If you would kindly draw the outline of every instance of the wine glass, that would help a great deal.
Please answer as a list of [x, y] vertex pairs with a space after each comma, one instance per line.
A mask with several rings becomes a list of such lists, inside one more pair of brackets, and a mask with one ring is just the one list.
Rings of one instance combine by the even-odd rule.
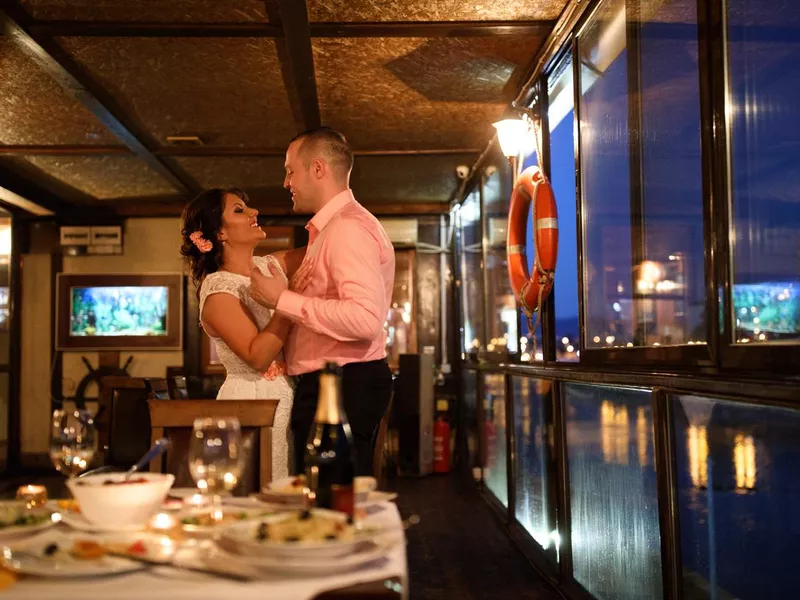
[[52, 420], [49, 455], [56, 469], [71, 478], [83, 472], [88, 467], [98, 448], [98, 435], [92, 415], [88, 410], [82, 409], [70, 410], [58, 409], [53, 411]]
[[226, 417], [224, 418], [197, 418], [194, 422], [189, 451], [189, 466], [191, 474], [201, 493], [212, 494], [212, 515], [214, 520], [221, 520], [222, 514], [220, 493], [232, 490], [237, 484], [242, 472], [242, 449], [240, 423], [236, 417]]

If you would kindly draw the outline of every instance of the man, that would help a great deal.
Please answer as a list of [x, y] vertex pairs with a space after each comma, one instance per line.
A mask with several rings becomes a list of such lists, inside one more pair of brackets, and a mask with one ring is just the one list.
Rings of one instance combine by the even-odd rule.
[[391, 398], [392, 376], [385, 358], [386, 333], [384, 327], [393, 292], [395, 261], [393, 246], [379, 221], [355, 200], [348, 185], [354, 156], [344, 135], [325, 127], [301, 133], [291, 142], [286, 153], [284, 187], [291, 192], [295, 212], [315, 214], [308, 223], [309, 243], [306, 255], [289, 289], [282, 277], [266, 277], [255, 271], [251, 280], [251, 293], [253, 298], [295, 323], [284, 345], [289, 374], [298, 378], [292, 413], [296, 473], [303, 472], [304, 449], [317, 405], [319, 372], [327, 361], [333, 361], [343, 367], [342, 393], [344, 406], [354, 438], [357, 475], [372, 475], [373, 437]]

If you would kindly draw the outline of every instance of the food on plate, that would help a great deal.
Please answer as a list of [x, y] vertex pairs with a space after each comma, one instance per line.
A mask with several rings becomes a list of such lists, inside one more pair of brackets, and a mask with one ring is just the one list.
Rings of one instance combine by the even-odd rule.
[[283, 485], [275, 487], [270, 487], [270, 491], [285, 494], [302, 494], [306, 484], [305, 476], [301, 475], [293, 478]]
[[211, 512], [188, 516], [181, 519], [181, 525], [200, 526], [204, 527], [213, 526], [220, 523], [227, 523], [258, 518], [272, 514], [269, 512], [265, 512], [256, 514], [245, 512], [224, 512], [220, 521], [216, 520]]
[[[138, 540], [133, 543], [102, 543], [92, 540], [76, 540], [72, 545], [67, 552], [73, 557], [80, 560], [94, 560], [99, 559], [105, 556], [109, 553], [118, 554], [127, 554], [135, 556], [142, 556], [148, 553], [147, 547], [142, 540]], [[48, 557], [53, 557], [62, 550], [57, 543], [50, 543], [42, 551], [43, 556]]]
[[56, 500], [56, 504], [60, 510], [70, 512], [76, 513], [80, 513], [80, 507], [77, 501], [73, 499], [68, 499], [64, 500]]
[[49, 511], [33, 510], [28, 510], [24, 503], [13, 503], [0, 506], [0, 530], [8, 527], [31, 526], [47, 522], [52, 519], [52, 513]]
[[279, 542], [292, 543], [352, 540], [355, 532], [352, 522], [347, 522], [337, 517], [318, 514], [313, 514], [307, 510], [293, 514], [282, 520], [270, 523], [262, 522], [256, 530], [255, 540], [265, 542]]
[[70, 550], [70, 554], [77, 559], [86, 560], [98, 559], [104, 556], [107, 552], [105, 547], [95, 541], [87, 540], [76, 540]]

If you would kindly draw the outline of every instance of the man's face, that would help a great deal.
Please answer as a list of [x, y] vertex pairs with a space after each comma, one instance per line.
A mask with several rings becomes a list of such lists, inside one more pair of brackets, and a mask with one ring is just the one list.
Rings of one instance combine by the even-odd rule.
[[314, 212], [316, 192], [316, 182], [312, 176], [311, 171], [300, 151], [303, 141], [302, 139], [291, 143], [286, 152], [285, 167], [286, 172], [283, 187], [291, 192], [294, 211], [300, 213], [309, 213]]

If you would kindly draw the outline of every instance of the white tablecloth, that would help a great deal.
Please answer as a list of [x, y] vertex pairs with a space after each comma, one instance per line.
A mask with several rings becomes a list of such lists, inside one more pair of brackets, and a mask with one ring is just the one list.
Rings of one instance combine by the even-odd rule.
[[[403, 543], [390, 550], [386, 559], [358, 570], [343, 574], [316, 578], [271, 576], [267, 579], [251, 582], [239, 582], [191, 572], [158, 567], [130, 574], [104, 578], [80, 579], [44, 579], [24, 578], [4, 592], [0, 592], [0, 597], [42, 600], [78, 600], [97, 599], [120, 600], [137, 599], [155, 600], [161, 598], [198, 600], [202, 599], [239, 600], [253, 599], [288, 600], [307, 600], [324, 591], [391, 577], [400, 577], [404, 596], [408, 597], [406, 549]], [[387, 501], [366, 519], [364, 523], [379, 523], [394, 527], [403, 527], [396, 504]]]

